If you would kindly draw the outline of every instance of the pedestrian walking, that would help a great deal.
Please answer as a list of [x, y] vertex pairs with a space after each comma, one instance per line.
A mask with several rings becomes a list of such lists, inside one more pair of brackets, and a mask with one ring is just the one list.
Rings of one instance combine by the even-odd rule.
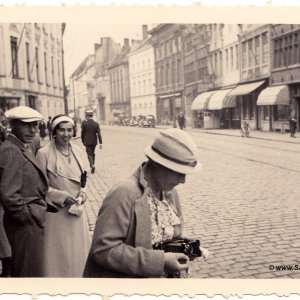
[[102, 149], [102, 138], [100, 129], [100, 125], [92, 119], [93, 117], [93, 112], [91, 111], [87, 111], [86, 114], [86, 120], [83, 121], [81, 125], [81, 136], [82, 142], [86, 149], [87, 155], [92, 173], [95, 173], [95, 149], [97, 145], [98, 141], [99, 141], [99, 149]]
[[186, 174], [193, 173], [201, 170], [197, 155], [197, 147], [192, 139], [182, 130], [172, 128], [160, 132], [151, 145], [144, 150], [148, 160], [140, 165], [134, 174], [114, 186], [106, 196], [100, 209], [93, 237], [92, 244], [85, 268], [84, 277], [162, 277], [166, 274], [174, 274], [188, 269], [188, 257], [182, 253], [166, 253], [161, 250], [153, 250], [153, 245], [157, 242], [163, 241], [182, 236], [183, 224], [183, 219], [180, 201], [175, 186], [185, 183]]
[[49, 116], [46, 127], [47, 127], [48, 134], [49, 136], [49, 140], [53, 139], [52, 138], [52, 134], [51, 121], [52, 117], [50, 116]]
[[43, 277], [82, 277], [84, 267], [90, 246], [90, 238], [88, 224], [86, 216], [83, 212], [83, 205], [86, 199], [86, 195], [83, 189], [85, 186], [86, 167], [87, 163], [85, 165], [86, 158], [82, 150], [71, 142], [75, 132], [75, 125], [73, 119], [64, 115], [59, 115], [52, 118], [52, 127], [53, 139], [45, 146], [38, 151], [37, 159], [43, 170], [47, 175], [49, 183], [49, 189], [45, 198], [50, 198], [59, 210], [57, 214], [46, 213], [45, 232], [43, 271]]
[[296, 116], [292, 116], [290, 120], [289, 119], [290, 129], [290, 136], [295, 138], [295, 135], [297, 127], [297, 121], [295, 117]]
[[20, 106], [6, 111], [6, 116], [10, 123], [11, 129], [11, 133], [0, 147], [0, 172], [1, 176], [0, 185], [0, 200], [5, 210], [4, 217], [4, 226], [8, 240], [11, 246], [12, 256], [12, 277], [40, 277], [42, 274], [43, 251], [44, 241], [44, 230], [45, 214], [47, 209], [53, 212], [58, 211], [51, 204], [46, 202], [45, 197], [48, 186], [48, 182], [46, 177], [31, 151], [30, 145], [38, 129], [38, 121], [43, 119], [41, 114], [34, 109], [24, 106]]
[[185, 121], [186, 123], [185, 117], [183, 113], [184, 112], [180, 112], [177, 119], [178, 124], [180, 129], [183, 130], [185, 127]]
[[39, 134], [42, 140], [44, 140], [44, 139], [46, 135], [46, 130], [47, 128], [45, 122], [42, 120], [39, 124]]

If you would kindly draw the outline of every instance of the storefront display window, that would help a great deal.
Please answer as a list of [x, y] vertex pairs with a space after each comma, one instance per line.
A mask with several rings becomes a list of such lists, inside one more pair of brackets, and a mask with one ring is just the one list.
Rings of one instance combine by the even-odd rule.
[[289, 115], [290, 107], [287, 105], [278, 105], [273, 107], [274, 116], [274, 120], [277, 121], [287, 121], [289, 119]]
[[269, 106], [263, 106], [263, 120], [269, 120]]

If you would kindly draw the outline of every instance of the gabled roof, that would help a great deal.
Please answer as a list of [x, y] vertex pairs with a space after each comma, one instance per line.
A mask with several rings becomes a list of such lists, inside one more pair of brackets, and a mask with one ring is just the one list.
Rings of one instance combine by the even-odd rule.
[[70, 77], [74, 77], [79, 75], [90, 67], [88, 64], [89, 60], [95, 56], [93, 55], [88, 55], [80, 64], [72, 74]]
[[144, 40], [139, 44], [134, 46], [129, 53], [129, 55], [134, 54], [134, 53], [140, 51], [138, 50], [142, 50], [142, 49], [152, 45], [152, 36], [150, 36]]

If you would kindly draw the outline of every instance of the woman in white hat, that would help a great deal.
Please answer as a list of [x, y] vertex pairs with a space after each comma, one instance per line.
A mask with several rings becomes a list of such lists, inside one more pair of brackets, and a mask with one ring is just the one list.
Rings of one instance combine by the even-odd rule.
[[154, 243], [180, 237], [182, 233], [183, 221], [180, 202], [175, 187], [179, 184], [185, 182], [186, 174], [197, 172], [201, 169], [197, 156], [197, 148], [194, 142], [184, 131], [177, 129], [169, 129], [160, 132], [151, 146], [146, 148], [145, 151], [148, 161], [142, 164], [134, 174], [112, 188], [104, 200], [98, 216], [88, 259], [85, 268], [84, 277], [162, 277], [165, 273], [174, 274], [188, 269], [188, 257], [181, 253], [165, 253], [161, 250], [153, 250]]
[[85, 214], [83, 213], [83, 204], [85, 198], [83, 176], [86, 169], [85, 154], [77, 147], [71, 141], [75, 133], [75, 127], [73, 119], [64, 115], [58, 115], [52, 119], [52, 133], [53, 139], [45, 146], [38, 151], [37, 155], [37, 159], [48, 177], [50, 186], [46, 197], [51, 199], [56, 205], [59, 210], [58, 214], [46, 214], [45, 234], [44, 261], [44, 277], [82, 277], [82, 273], [90, 245], [90, 238], [88, 224]]

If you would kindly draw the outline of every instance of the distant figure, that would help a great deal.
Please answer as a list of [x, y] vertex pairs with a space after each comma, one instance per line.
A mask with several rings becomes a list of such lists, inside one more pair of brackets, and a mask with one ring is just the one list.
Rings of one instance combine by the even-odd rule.
[[52, 134], [51, 121], [52, 117], [50, 115], [49, 118], [47, 122], [47, 128], [49, 136], [50, 141], [52, 138]]
[[83, 121], [81, 125], [81, 136], [82, 142], [86, 148], [86, 150], [92, 173], [95, 173], [95, 150], [97, 143], [97, 138], [99, 141], [99, 148], [102, 149], [102, 138], [99, 124], [92, 119], [93, 115], [93, 111], [90, 111], [86, 112], [86, 120]]
[[178, 124], [181, 130], [183, 130], [185, 127], [185, 117], [183, 113], [184, 112], [180, 112], [177, 119]]
[[0, 124], [0, 145], [5, 140], [7, 135], [6, 128], [2, 123], [1, 121]]
[[36, 155], [38, 150], [41, 148], [41, 144], [40, 135], [39, 137], [38, 133], [36, 133], [33, 138], [32, 142], [31, 143], [31, 150], [34, 155]]
[[46, 125], [44, 121], [41, 121], [39, 124], [39, 134], [42, 140], [44, 140], [44, 139], [46, 135], [46, 129], [47, 129]]
[[290, 136], [295, 138], [295, 134], [297, 127], [297, 121], [295, 117], [293, 115], [289, 121], [290, 125]]

